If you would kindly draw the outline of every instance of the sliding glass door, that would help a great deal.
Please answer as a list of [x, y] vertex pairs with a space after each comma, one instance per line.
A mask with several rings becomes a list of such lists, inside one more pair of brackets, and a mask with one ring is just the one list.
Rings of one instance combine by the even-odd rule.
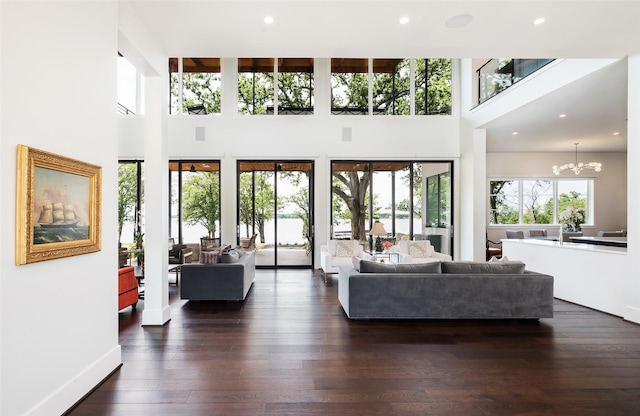
[[371, 241], [369, 233], [374, 222], [382, 222], [388, 239], [408, 238], [413, 239], [429, 239], [437, 252], [452, 254], [452, 194], [451, 183], [452, 162], [406, 161], [332, 161], [331, 239], [360, 239], [365, 246], [370, 245]]
[[253, 241], [252, 248], [256, 253], [256, 266], [272, 268], [281, 267], [290, 267], [309, 268], [313, 267], [313, 194], [312, 190], [313, 176], [313, 162], [309, 161], [238, 161], [238, 199], [237, 232], [239, 244], [247, 246]]

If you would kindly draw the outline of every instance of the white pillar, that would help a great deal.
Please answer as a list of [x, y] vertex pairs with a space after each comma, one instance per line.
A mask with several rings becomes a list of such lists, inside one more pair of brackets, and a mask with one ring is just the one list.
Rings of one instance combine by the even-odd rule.
[[[628, 94], [627, 123], [627, 213], [635, 213], [640, 212], [640, 194], [638, 190], [640, 186], [640, 165], [635, 163], [640, 156], [640, 54], [628, 56]], [[626, 293], [626, 310], [625, 319], [635, 322], [640, 324], [640, 275], [635, 271], [627, 274], [628, 286]], [[640, 259], [640, 216], [628, 214], [627, 222], [628, 232], [628, 241], [627, 258], [630, 269], [634, 269]]]
[[168, 138], [165, 125], [165, 112], [166, 108], [162, 93], [167, 90], [163, 86], [163, 77], [147, 77], [145, 86], [146, 106], [144, 129], [144, 216], [145, 276], [145, 306], [142, 318], [142, 325], [164, 325], [170, 318], [168, 296], [168, 231], [169, 205], [168, 162]]

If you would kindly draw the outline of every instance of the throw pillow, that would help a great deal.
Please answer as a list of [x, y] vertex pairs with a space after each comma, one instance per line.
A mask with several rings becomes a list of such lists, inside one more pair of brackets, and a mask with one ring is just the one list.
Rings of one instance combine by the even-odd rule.
[[408, 253], [411, 257], [418, 258], [425, 258], [430, 256], [427, 244], [429, 242], [425, 240], [421, 240], [417, 241], [408, 241]]
[[220, 262], [223, 263], [234, 263], [238, 261], [239, 257], [238, 253], [234, 250], [230, 250], [227, 252], [222, 254]]
[[349, 257], [353, 256], [353, 242], [350, 240], [341, 240], [336, 243], [336, 257]]

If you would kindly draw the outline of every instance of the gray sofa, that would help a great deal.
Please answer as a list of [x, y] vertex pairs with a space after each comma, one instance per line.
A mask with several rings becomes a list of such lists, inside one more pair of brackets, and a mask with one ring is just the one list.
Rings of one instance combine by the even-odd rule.
[[222, 255], [220, 263], [206, 264], [186, 264], [181, 267], [181, 274], [180, 295], [182, 299], [201, 301], [212, 300], [220, 300], [239, 301], [245, 299], [251, 287], [255, 277], [255, 256], [253, 252], [247, 252], [235, 258], [230, 255]]
[[353, 319], [536, 319], [553, 317], [553, 276], [527, 271], [523, 262], [444, 262], [421, 264], [382, 264], [361, 260], [359, 271], [352, 267], [342, 267], [339, 273], [338, 298], [347, 316]]

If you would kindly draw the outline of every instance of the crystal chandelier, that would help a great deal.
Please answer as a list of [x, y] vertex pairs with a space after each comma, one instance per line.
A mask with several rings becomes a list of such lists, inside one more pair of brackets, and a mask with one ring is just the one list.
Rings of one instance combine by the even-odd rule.
[[565, 164], [561, 166], [555, 165], [553, 167], [553, 174], [558, 175], [564, 171], [569, 170], [573, 171], [576, 175], [580, 174], [582, 170], [587, 169], [591, 169], [597, 172], [601, 171], [602, 164], [598, 162], [578, 163], [577, 156], [577, 148], [579, 143], [575, 143], [575, 163], [571, 163]]

